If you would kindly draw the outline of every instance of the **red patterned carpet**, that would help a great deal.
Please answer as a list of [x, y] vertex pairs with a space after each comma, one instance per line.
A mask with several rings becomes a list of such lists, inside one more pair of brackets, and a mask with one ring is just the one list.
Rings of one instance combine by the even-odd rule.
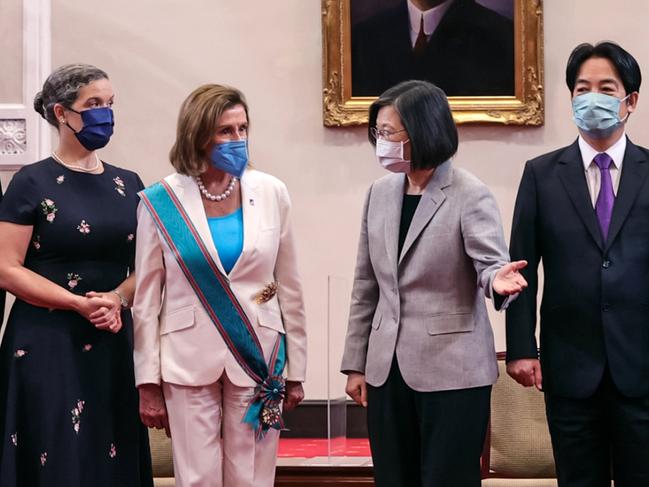
[[[328, 444], [327, 439], [305, 438], [280, 438], [278, 456], [281, 457], [296, 457], [307, 458], [328, 456]], [[342, 443], [336, 443], [335, 456], [360, 457], [371, 457], [368, 439], [352, 439], [348, 438]]]

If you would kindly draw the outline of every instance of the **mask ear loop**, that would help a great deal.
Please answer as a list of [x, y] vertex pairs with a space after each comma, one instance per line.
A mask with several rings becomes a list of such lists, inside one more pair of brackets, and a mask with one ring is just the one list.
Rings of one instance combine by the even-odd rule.
[[[405, 144], [410, 142], [410, 141], [409, 137], [407, 140], [403, 141], [401, 141], [401, 160], [402, 158], [405, 162], [406, 161], [405, 158], [404, 153], [405, 155]], [[410, 158], [407, 162], [411, 162]]]
[[[65, 120], [64, 123], [74, 134], [78, 134], [79, 132], [72, 128], [67, 120]], [[68, 110], [80, 115], [80, 112], [77, 111], [71, 108], [63, 106], [64, 110]]]
[[[628, 105], [628, 98], [635, 92], [631, 92], [633, 93], [630, 93], [626, 96], [624, 98], [620, 99], [620, 103], [624, 102], [627, 103], [627, 107]], [[624, 119], [620, 120], [620, 123], [626, 123], [629, 117], [631, 112], [628, 111], [628, 107], [627, 109], [627, 113]]]
[[74, 134], [78, 134], [80, 132], [78, 131], [77, 131], [71, 127], [67, 121], [66, 119], [65, 124]]

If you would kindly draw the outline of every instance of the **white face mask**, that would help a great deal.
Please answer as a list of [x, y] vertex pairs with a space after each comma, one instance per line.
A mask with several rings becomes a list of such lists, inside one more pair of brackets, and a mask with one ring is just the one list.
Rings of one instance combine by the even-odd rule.
[[382, 139], [376, 139], [376, 154], [378, 161], [382, 167], [392, 172], [399, 173], [409, 173], [411, 170], [411, 160], [404, 160], [404, 144], [410, 140], [395, 142]]

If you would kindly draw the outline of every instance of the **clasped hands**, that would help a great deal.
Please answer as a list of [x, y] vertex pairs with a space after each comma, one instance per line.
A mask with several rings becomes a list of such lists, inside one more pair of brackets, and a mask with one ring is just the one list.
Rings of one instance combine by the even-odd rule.
[[122, 306], [120, 298], [115, 292], [97, 292], [91, 291], [82, 296], [78, 296], [75, 309], [80, 314], [98, 329], [115, 333], [119, 332], [122, 326], [121, 313]]

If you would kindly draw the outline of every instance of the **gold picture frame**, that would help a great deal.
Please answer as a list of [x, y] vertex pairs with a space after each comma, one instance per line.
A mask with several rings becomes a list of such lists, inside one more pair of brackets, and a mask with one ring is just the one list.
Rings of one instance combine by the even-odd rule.
[[[456, 123], [491, 123], [509, 125], [542, 125], [544, 121], [543, 21], [542, 0], [514, 0], [514, 64], [515, 96], [468, 96], [448, 97]], [[324, 125], [330, 127], [363, 125], [368, 123], [368, 107], [376, 97], [352, 97], [351, 74], [351, 31], [350, 0], [322, 0], [323, 60], [323, 113]]]

